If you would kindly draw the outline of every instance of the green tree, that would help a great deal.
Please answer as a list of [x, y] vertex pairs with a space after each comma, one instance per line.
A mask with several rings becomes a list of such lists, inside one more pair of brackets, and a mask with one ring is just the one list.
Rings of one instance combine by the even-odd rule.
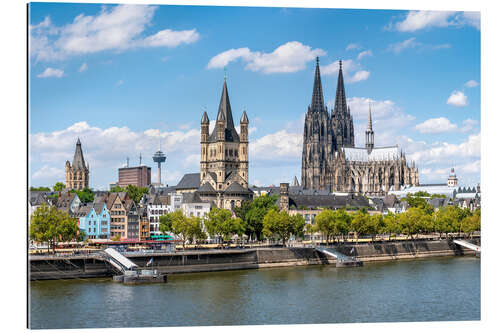
[[56, 182], [56, 183], [53, 187], [53, 191], [61, 191], [67, 186], [61, 182]]
[[66, 213], [57, 209], [55, 206], [49, 206], [44, 204], [35, 210], [31, 216], [29, 232], [30, 238], [38, 242], [47, 242], [48, 246], [48, 251], [56, 245], [58, 241], [70, 241], [78, 238], [78, 229], [76, 219], [71, 217]]
[[159, 229], [164, 235], [168, 232], [172, 232], [172, 228], [173, 222], [176, 217], [177, 219], [179, 214], [183, 215], [182, 214], [182, 211], [178, 211], [171, 213], [167, 213], [159, 217]]
[[356, 244], [358, 241], [359, 235], [362, 235], [367, 233], [368, 227], [369, 218], [370, 218], [369, 214], [365, 212], [363, 210], [359, 210], [353, 217], [350, 230], [356, 233]]
[[389, 240], [391, 240], [391, 235], [393, 234], [397, 235], [397, 234], [401, 233], [401, 228], [396, 215], [390, 212], [382, 218], [384, 218], [384, 227], [383, 232], [389, 234]]
[[276, 238], [281, 239], [283, 246], [286, 246], [286, 242], [289, 240], [292, 235], [299, 237], [303, 235], [305, 222], [302, 216], [298, 214], [292, 217], [285, 211], [278, 212], [272, 208], [264, 217], [263, 222], [263, 234], [267, 237], [272, 238]]
[[423, 232], [425, 226], [430, 224], [431, 216], [427, 214], [423, 208], [414, 207], [410, 207], [410, 208], [399, 216], [399, 220], [401, 225], [402, 232], [408, 236], [413, 239], [413, 235], [418, 235], [419, 232]]
[[111, 188], [109, 192], [113, 193], [120, 192], [126, 192], [126, 190], [125, 189], [120, 187], [121, 186], [116, 186], [112, 188]]
[[327, 246], [329, 244], [330, 238], [334, 235], [335, 231], [335, 222], [336, 218], [335, 216], [335, 212], [329, 209], [324, 209], [314, 218], [316, 230], [322, 233], [326, 239]]
[[48, 187], [30, 187], [30, 191], [39, 191], [50, 192], [50, 188]]
[[116, 234], [116, 235], [112, 237], [112, 241], [119, 241], [121, 240], [121, 236], [118, 234]]
[[370, 216], [369, 216], [366, 222], [366, 227], [365, 232], [370, 235], [371, 235], [372, 239], [372, 241], [374, 241], [377, 234], [382, 233], [384, 229], [384, 220], [382, 215], [372, 215]]
[[407, 201], [410, 207], [417, 208], [422, 208], [426, 214], [431, 215], [433, 214], [434, 210], [434, 208], [427, 202], [425, 198], [422, 197], [425, 196], [421, 194], [425, 193], [427, 197], [429, 193], [420, 191], [421, 192], [417, 192], [414, 194], [408, 194], [406, 197], [401, 200], [406, 201]]
[[232, 217], [231, 211], [224, 209], [214, 208], [208, 213], [208, 218], [205, 222], [205, 226], [207, 231], [210, 236], [219, 239], [221, 239], [223, 243], [230, 240], [232, 235], [237, 235], [241, 237], [245, 231], [245, 225], [241, 218], [237, 217], [236, 218]]
[[86, 203], [93, 202], [94, 198], [94, 195], [91, 189], [87, 188], [82, 189], [84, 190], [77, 190], [73, 189], [69, 191], [72, 193], [76, 193], [81, 201], [82, 203]]
[[145, 194], [149, 193], [149, 189], [145, 187], [138, 187], [134, 185], [128, 185], [125, 190], [130, 198], [137, 204], [139, 203], [144, 194]]
[[263, 226], [262, 222], [264, 217], [270, 209], [277, 209], [276, 205], [277, 195], [271, 196], [263, 196], [257, 197], [252, 201], [243, 201], [241, 207], [235, 208], [235, 212], [236, 216], [241, 218], [245, 224], [245, 234], [250, 238], [261, 240], [262, 238], [262, 232]]

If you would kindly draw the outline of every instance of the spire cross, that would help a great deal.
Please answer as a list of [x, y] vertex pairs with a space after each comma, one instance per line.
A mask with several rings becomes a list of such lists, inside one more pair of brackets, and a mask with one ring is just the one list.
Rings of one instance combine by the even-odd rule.
[[227, 66], [224, 66], [224, 80], [225, 82], [227, 78], [226, 67]]

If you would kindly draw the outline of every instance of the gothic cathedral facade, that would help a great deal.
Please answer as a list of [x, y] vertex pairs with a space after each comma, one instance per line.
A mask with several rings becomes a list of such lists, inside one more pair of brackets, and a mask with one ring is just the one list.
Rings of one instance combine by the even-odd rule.
[[414, 163], [407, 163], [405, 155], [397, 146], [381, 147], [374, 147], [374, 132], [372, 128], [371, 108], [370, 107], [368, 125], [365, 134], [365, 148], [355, 147], [353, 119], [346, 98], [341, 61], [339, 61], [339, 70], [335, 102], [334, 107], [330, 114], [324, 102], [319, 65], [319, 60], [317, 57], [311, 105], [308, 108], [305, 118], [303, 138], [302, 167], [302, 185], [303, 189], [324, 190], [329, 190], [333, 192], [345, 192], [372, 195], [384, 195], [391, 189], [398, 190], [405, 186], [411, 186], [418, 185], [418, 170]]

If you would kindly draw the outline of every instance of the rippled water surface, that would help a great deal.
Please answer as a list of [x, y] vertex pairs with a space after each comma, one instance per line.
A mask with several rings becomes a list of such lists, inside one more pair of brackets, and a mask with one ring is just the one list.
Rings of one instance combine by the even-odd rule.
[[480, 320], [480, 259], [473, 257], [448, 257], [446, 258], [370, 263], [360, 268], [336, 268], [332, 266], [313, 266], [174, 275], [169, 275], [168, 283], [131, 286], [111, 282], [111, 279], [36, 281], [31, 282], [30, 321], [32, 328], [76, 328], [165, 326], [278, 324], [372, 322]]

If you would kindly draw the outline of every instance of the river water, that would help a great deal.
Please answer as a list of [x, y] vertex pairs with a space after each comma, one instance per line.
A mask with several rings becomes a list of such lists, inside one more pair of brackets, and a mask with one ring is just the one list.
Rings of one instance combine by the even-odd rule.
[[112, 282], [108, 279], [37, 281], [30, 282], [31, 307], [30, 324], [32, 328], [74, 328], [219, 325], [379, 322], [480, 320], [480, 259], [473, 257], [446, 257], [438, 258], [377, 263], [367, 263], [362, 268], [337, 268], [333, 266], [309, 266], [175, 275], [169, 275], [168, 283], [130, 286]]

